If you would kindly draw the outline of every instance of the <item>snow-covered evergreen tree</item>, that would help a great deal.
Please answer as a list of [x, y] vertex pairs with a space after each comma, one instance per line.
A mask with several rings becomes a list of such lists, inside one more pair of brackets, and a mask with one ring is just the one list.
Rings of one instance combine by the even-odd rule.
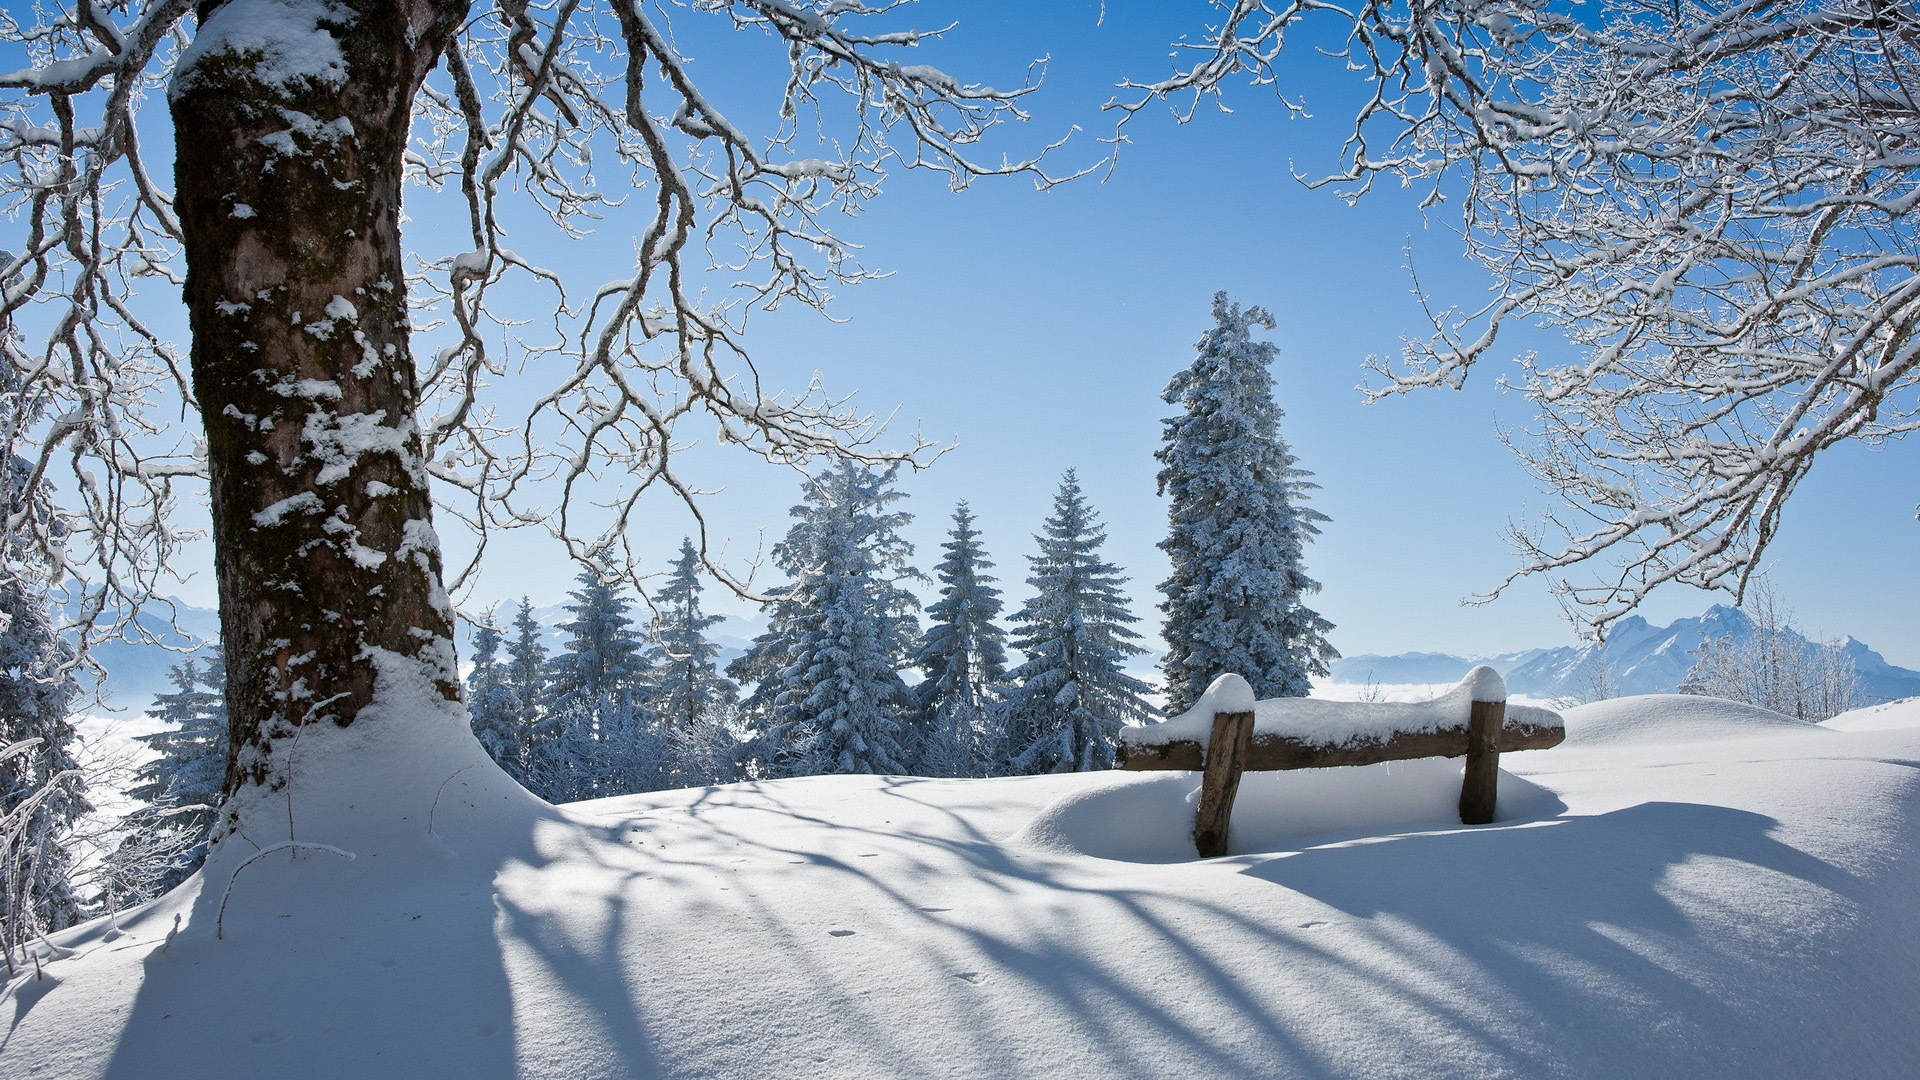
[[917, 600], [898, 583], [918, 574], [906, 564], [912, 548], [898, 533], [912, 517], [887, 507], [906, 496], [891, 488], [898, 468], [874, 469], [844, 460], [811, 479], [804, 501], [790, 510], [795, 522], [773, 556], [792, 579], [777, 595], [772, 626], [728, 672], [757, 678], [749, 704], [758, 774], [784, 776], [824, 773], [890, 773], [906, 771], [914, 760], [921, 739], [917, 703], [899, 674], [918, 631]]
[[1084, 495], [1071, 468], [1062, 479], [1027, 579], [1036, 593], [1013, 617], [1013, 643], [1028, 659], [1007, 676], [1013, 687], [1004, 706], [1005, 741], [1001, 768], [1016, 773], [1087, 771], [1112, 767], [1118, 728], [1150, 718], [1155, 710], [1143, 699], [1149, 688], [1123, 671], [1125, 660], [1145, 653], [1130, 627], [1139, 620], [1129, 611], [1121, 587], [1126, 580], [1115, 566], [1098, 557], [1106, 534]]
[[554, 801], [569, 801], [659, 788], [666, 749], [651, 712], [643, 703], [649, 693], [643, 641], [634, 624], [630, 602], [589, 567], [578, 575], [579, 588], [570, 593], [564, 650], [550, 661], [547, 688], [551, 701], [550, 755], [558, 765], [559, 782], [546, 797]]
[[705, 717], [730, 711], [736, 703], [739, 688], [720, 672], [715, 660], [721, 649], [707, 638], [706, 632], [725, 620], [723, 616], [705, 614], [701, 604], [700, 557], [691, 540], [685, 540], [668, 578], [655, 597], [656, 615], [652, 625], [654, 641], [644, 657], [652, 673], [654, 693], [650, 705], [668, 729], [693, 728]]
[[510, 661], [501, 655], [505, 637], [492, 623], [490, 613], [477, 627], [473, 636], [473, 665], [467, 679], [468, 708], [474, 733], [491, 758], [512, 778], [523, 785], [527, 784], [527, 756], [530, 740], [529, 721], [524, 704], [511, 685]]
[[[67, 927], [80, 915], [80, 904], [72, 888], [73, 856], [66, 843], [73, 824], [91, 809], [84, 796], [85, 782], [76, 760], [71, 707], [78, 690], [72, 671], [75, 655], [52, 621], [46, 587], [49, 569], [21, 537], [50, 529], [51, 509], [44, 492], [30, 497], [25, 483], [32, 466], [19, 457], [0, 451], [0, 560], [0, 750], [15, 749], [0, 756], [0, 927], [0, 945], [10, 949], [44, 931]], [[17, 381], [10, 366], [0, 362], [0, 430], [21, 422]]]
[[523, 744], [518, 756], [524, 772], [515, 779], [533, 793], [554, 802], [566, 781], [567, 771], [559, 737], [559, 720], [548, 706], [548, 650], [542, 640], [543, 628], [534, 615], [529, 598], [522, 597], [512, 625], [512, 635], [506, 642], [507, 657], [502, 678]]
[[591, 568], [584, 568], [577, 577], [580, 587], [569, 594], [568, 620], [559, 627], [566, 635], [564, 650], [550, 660], [548, 688], [557, 705], [571, 697], [630, 693], [640, 686], [645, 669], [642, 657], [644, 643], [634, 624], [631, 603]]
[[985, 766], [990, 733], [987, 709], [1006, 669], [1005, 633], [995, 621], [1003, 609], [999, 590], [991, 584], [997, 579], [984, 572], [995, 564], [986, 557], [968, 504], [963, 500], [956, 508], [943, 559], [934, 571], [941, 585], [940, 599], [927, 607], [929, 626], [916, 645], [913, 661], [926, 676], [914, 690], [924, 716], [929, 718], [929, 732], [916, 770], [927, 775], [974, 775]]
[[190, 655], [167, 672], [175, 690], [157, 695], [148, 715], [168, 725], [163, 730], [137, 737], [157, 755], [137, 770], [126, 794], [147, 804], [123, 821], [126, 838], [109, 861], [108, 875], [115, 906], [139, 902], [168, 891], [191, 875], [206, 858], [207, 842], [223, 799], [229, 740], [225, 697], [225, 665], [218, 647], [208, 650], [206, 664]]
[[686, 539], [667, 579], [654, 598], [653, 643], [645, 657], [654, 677], [650, 704], [671, 746], [673, 778], [678, 784], [701, 785], [726, 782], [738, 778], [733, 723], [740, 689], [718, 670], [715, 660], [720, 650], [705, 634], [724, 617], [703, 612], [700, 556], [690, 539]]
[[1172, 575], [1160, 585], [1168, 653], [1163, 663], [1168, 711], [1183, 712], [1221, 673], [1243, 674], [1260, 698], [1307, 695], [1312, 676], [1325, 675], [1338, 654], [1325, 638], [1333, 626], [1303, 602], [1321, 587], [1304, 570], [1304, 546], [1325, 516], [1303, 504], [1306, 492], [1314, 488], [1281, 435], [1270, 367], [1278, 351], [1272, 343], [1252, 339], [1254, 328], [1274, 329], [1274, 318], [1261, 307], [1243, 308], [1221, 292], [1213, 297], [1214, 326], [1198, 341], [1195, 361], [1169, 381], [1162, 400], [1183, 407], [1181, 415], [1165, 419], [1157, 487], [1169, 500], [1169, 536], [1159, 544], [1172, 562]]

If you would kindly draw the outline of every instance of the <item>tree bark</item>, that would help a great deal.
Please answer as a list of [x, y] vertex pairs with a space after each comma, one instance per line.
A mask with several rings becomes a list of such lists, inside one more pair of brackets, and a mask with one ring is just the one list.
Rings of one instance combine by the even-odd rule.
[[[331, 0], [314, 31], [259, 47], [255, 0], [211, 0], [200, 5], [198, 54], [182, 62], [170, 94], [177, 139], [177, 209], [185, 240], [193, 383], [204, 418], [231, 735], [226, 791], [283, 786], [292, 739], [304, 724], [351, 725], [374, 698], [376, 673], [398, 657], [420, 666], [438, 695], [457, 701], [460, 692], [415, 413], [418, 402], [399, 231], [402, 165], [415, 94], [466, 13], [466, 0]], [[342, 71], [313, 73], [327, 39], [337, 42]]]

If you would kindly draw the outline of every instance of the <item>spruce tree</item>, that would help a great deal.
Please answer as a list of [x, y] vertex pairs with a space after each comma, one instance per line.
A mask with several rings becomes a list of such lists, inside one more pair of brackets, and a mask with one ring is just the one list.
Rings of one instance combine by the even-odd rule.
[[668, 579], [655, 596], [656, 617], [653, 623], [653, 645], [645, 656], [654, 680], [650, 705], [667, 737], [672, 753], [674, 779], [679, 783], [700, 785], [725, 782], [738, 778], [732, 722], [740, 689], [720, 672], [714, 661], [720, 650], [705, 634], [724, 617], [704, 613], [701, 603], [700, 557], [690, 539], [685, 539]]
[[898, 535], [911, 516], [887, 507], [906, 496], [891, 488], [898, 468], [878, 470], [843, 460], [812, 479], [792, 515], [796, 520], [773, 557], [793, 578], [777, 595], [772, 626], [729, 671], [755, 676], [759, 682], [749, 700], [759, 774], [785, 776], [824, 773], [896, 773], [908, 770], [919, 749], [918, 705], [899, 674], [918, 629], [917, 600], [898, 583], [917, 574], [907, 564], [912, 547]]
[[[23, 538], [30, 533], [53, 533], [52, 508], [45, 498], [29, 498], [25, 492], [30, 463], [0, 451], [0, 521], [10, 526], [0, 537], [0, 749], [16, 748], [0, 757], [0, 943], [10, 949], [43, 932], [66, 927], [78, 918], [81, 906], [72, 889], [73, 856], [66, 843], [74, 823], [91, 809], [84, 796], [85, 783], [74, 754], [76, 737], [70, 710], [79, 689], [72, 675], [75, 653], [55, 628], [45, 584], [51, 569]], [[0, 430], [22, 421], [12, 368], [0, 362]], [[31, 519], [36, 523], [16, 530], [13, 525]]]
[[523, 595], [512, 625], [513, 635], [506, 642], [507, 657], [502, 680], [522, 743], [517, 756], [524, 773], [516, 779], [532, 793], [554, 802], [565, 777], [557, 736], [556, 721], [547, 707], [548, 650], [542, 640], [543, 628], [535, 617], [529, 599]]
[[191, 875], [205, 861], [208, 840], [223, 799], [229, 739], [225, 695], [225, 666], [218, 645], [208, 650], [205, 664], [191, 654], [167, 672], [175, 690], [157, 695], [148, 715], [168, 725], [162, 730], [136, 738], [155, 752], [155, 756], [138, 770], [126, 794], [146, 804], [123, 821], [125, 839], [109, 861], [108, 876], [116, 905], [140, 902], [170, 890]]
[[553, 723], [551, 734], [562, 780], [549, 798], [559, 802], [657, 789], [666, 751], [651, 712], [641, 703], [648, 693], [643, 641], [635, 628], [630, 602], [588, 566], [577, 576], [581, 587], [570, 593], [564, 650], [551, 660], [548, 682]]
[[1182, 407], [1182, 414], [1164, 420], [1158, 490], [1169, 497], [1169, 536], [1159, 544], [1172, 562], [1172, 575], [1160, 585], [1168, 651], [1163, 663], [1168, 711], [1183, 712], [1221, 673], [1241, 673], [1261, 698], [1307, 695], [1312, 677], [1325, 674], [1338, 655], [1325, 638], [1332, 625], [1303, 601], [1321, 588], [1304, 570], [1304, 547], [1326, 516], [1304, 505], [1305, 494], [1314, 488], [1279, 431], [1282, 412], [1275, 403], [1270, 368], [1277, 351], [1273, 343], [1252, 340], [1253, 328], [1274, 329], [1274, 318], [1260, 307], [1242, 308], [1223, 293], [1213, 296], [1214, 326], [1198, 341], [1195, 361], [1167, 384], [1162, 400]]
[[984, 571], [994, 565], [986, 556], [968, 504], [963, 500], [956, 508], [944, 556], [934, 572], [941, 585], [940, 599], [926, 609], [930, 624], [916, 646], [913, 661], [926, 676], [915, 689], [923, 714], [929, 718], [929, 735], [917, 770], [929, 775], [972, 775], [984, 765], [988, 732], [987, 707], [1006, 672], [1005, 632], [994, 622], [1002, 610], [1000, 591], [991, 584], [997, 579]]
[[1028, 658], [1007, 677], [1013, 687], [1006, 705], [1002, 768], [1018, 774], [1110, 769], [1119, 727], [1151, 718], [1154, 709], [1143, 699], [1149, 688], [1123, 671], [1126, 659], [1146, 653], [1129, 627], [1138, 621], [1127, 606], [1121, 587], [1126, 580], [1115, 566], [1098, 558], [1106, 533], [1083, 495], [1073, 469], [1065, 473], [1031, 565], [1034, 595], [1013, 617], [1013, 642]]
[[467, 679], [469, 715], [475, 735], [491, 757], [509, 776], [524, 786], [527, 782], [528, 724], [522, 702], [512, 689], [509, 670], [510, 661], [500, 655], [506, 639], [492, 624], [492, 615], [490, 611], [473, 634], [473, 665]]
[[559, 627], [566, 635], [564, 650], [550, 661], [549, 689], [557, 705], [573, 697], [630, 693], [640, 685], [644, 670], [642, 655], [644, 644], [634, 625], [631, 604], [611, 585], [602, 581], [594, 569], [587, 567], [576, 576], [581, 587], [570, 593], [566, 610], [571, 618]]

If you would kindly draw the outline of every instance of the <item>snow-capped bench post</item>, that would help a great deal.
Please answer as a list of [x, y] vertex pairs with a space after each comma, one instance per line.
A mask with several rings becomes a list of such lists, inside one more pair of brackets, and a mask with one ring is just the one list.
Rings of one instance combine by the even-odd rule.
[[1247, 681], [1236, 675], [1221, 675], [1189, 712], [1159, 724], [1123, 728], [1117, 743], [1116, 766], [1128, 770], [1189, 770], [1203, 773], [1194, 833], [1196, 848], [1204, 858], [1225, 854], [1228, 824], [1241, 772], [1365, 765], [1429, 757], [1467, 757], [1458, 809], [1463, 824], [1486, 824], [1495, 820], [1500, 753], [1554, 747], [1565, 739], [1564, 723], [1555, 712], [1533, 706], [1507, 706], [1504, 679], [1490, 668], [1479, 667], [1448, 693], [1426, 702], [1348, 702], [1288, 697], [1255, 703]]
[[1210, 692], [1215, 710], [1205, 756], [1193, 838], [1199, 855], [1205, 859], [1226, 855], [1229, 823], [1241, 776], [1250, 755], [1255, 722], [1253, 690], [1241, 676], [1231, 675], [1217, 681]]
[[1471, 702], [1466, 754], [1459, 808], [1461, 823], [1469, 825], [1489, 824], [1493, 821], [1497, 799], [1499, 740], [1505, 717], [1505, 700], [1485, 701], [1476, 699]]

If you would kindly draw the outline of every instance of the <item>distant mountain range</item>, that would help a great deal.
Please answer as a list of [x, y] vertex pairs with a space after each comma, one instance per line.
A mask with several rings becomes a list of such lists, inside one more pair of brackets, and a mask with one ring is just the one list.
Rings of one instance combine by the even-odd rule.
[[[1587, 698], [1596, 670], [1607, 670], [1616, 696], [1676, 692], [1703, 642], [1710, 638], [1751, 636], [1756, 630], [1748, 615], [1736, 608], [1716, 604], [1698, 617], [1680, 619], [1662, 628], [1634, 615], [1616, 623], [1604, 644], [1542, 648], [1482, 657], [1419, 652], [1385, 656], [1365, 654], [1338, 660], [1331, 668], [1332, 681], [1351, 684], [1453, 684], [1475, 665], [1485, 664], [1503, 672], [1510, 692], [1542, 698]], [[1850, 636], [1841, 645], [1860, 677], [1862, 692], [1870, 702], [1920, 696], [1920, 672], [1890, 664], [1877, 652]], [[1788, 634], [1812, 647], [1797, 633]]]
[[[101, 693], [106, 705], [113, 709], [143, 710], [156, 694], [174, 690], [167, 673], [193, 651], [218, 638], [218, 613], [175, 601], [171, 611], [163, 604], [151, 604], [119, 638], [94, 645], [91, 657], [108, 673]], [[65, 612], [69, 620], [78, 617], [76, 608]]]

